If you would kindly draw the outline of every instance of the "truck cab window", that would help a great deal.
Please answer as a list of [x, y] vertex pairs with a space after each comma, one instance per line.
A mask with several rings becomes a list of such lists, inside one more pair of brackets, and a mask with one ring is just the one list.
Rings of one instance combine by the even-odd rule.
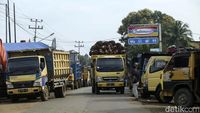
[[166, 61], [162, 60], [156, 60], [152, 66], [150, 68], [150, 73], [151, 73], [162, 70], [162, 68], [163, 70], [166, 64]]
[[40, 58], [40, 67], [42, 71], [45, 67], [45, 62], [44, 58]]

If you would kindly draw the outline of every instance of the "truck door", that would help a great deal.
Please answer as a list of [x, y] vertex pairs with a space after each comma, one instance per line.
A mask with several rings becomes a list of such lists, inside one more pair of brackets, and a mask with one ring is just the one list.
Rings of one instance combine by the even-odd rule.
[[164, 73], [169, 73], [166, 80], [169, 81], [176, 81], [185, 80], [189, 80], [189, 56], [191, 55], [187, 54], [181, 54], [183, 55], [178, 55], [173, 57], [166, 68], [166, 72]]
[[162, 71], [164, 68], [167, 62], [165, 60], [159, 59], [155, 59], [153, 63], [151, 65], [148, 71], [149, 71], [147, 77], [148, 75], [147, 79], [148, 77], [148, 90], [151, 91], [156, 91], [156, 89], [160, 82], [160, 78]]

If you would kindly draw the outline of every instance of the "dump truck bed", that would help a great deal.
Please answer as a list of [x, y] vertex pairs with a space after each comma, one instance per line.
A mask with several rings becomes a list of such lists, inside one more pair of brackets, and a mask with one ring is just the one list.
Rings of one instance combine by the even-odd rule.
[[48, 76], [49, 74], [51, 79], [59, 78], [63, 78], [67, 77], [70, 73], [70, 67], [69, 58], [69, 54], [68, 52], [60, 51], [54, 51], [49, 54], [45, 56], [47, 62]]

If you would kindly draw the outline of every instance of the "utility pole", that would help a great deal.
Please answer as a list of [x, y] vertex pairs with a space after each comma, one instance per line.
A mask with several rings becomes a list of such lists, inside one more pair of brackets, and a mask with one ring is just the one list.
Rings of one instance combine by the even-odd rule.
[[7, 0], [7, 6], [8, 10], [7, 8], [8, 14], [8, 26], [9, 38], [9, 43], [11, 43], [11, 31], [10, 18], [10, 13], [9, 4], [9, 0]]
[[34, 42], [36, 42], [37, 34], [37, 29], [43, 29], [43, 26], [39, 26], [38, 23], [39, 21], [40, 23], [44, 21], [42, 19], [38, 20], [40, 19], [30, 19], [32, 20], [30, 21], [35, 23], [35, 26], [33, 27], [29, 25], [29, 29], [34, 29]]
[[6, 39], [6, 43], [8, 43], [7, 28], [7, 22], [8, 24], [7, 19], [7, 15], [8, 17], [7, 12], [8, 12], [7, 9], [7, 4], [5, 4], [5, 31]]
[[85, 44], [80, 44], [84, 42], [82, 41], [76, 41], [74, 42], [78, 44], [79, 45], [75, 45], [73, 46], [78, 48], [78, 52], [80, 55], [80, 48], [85, 46], [83, 45]]
[[13, 3], [13, 7], [14, 19], [14, 38], [15, 44], [17, 42], [16, 35], [16, 22], [15, 9], [15, 3]]

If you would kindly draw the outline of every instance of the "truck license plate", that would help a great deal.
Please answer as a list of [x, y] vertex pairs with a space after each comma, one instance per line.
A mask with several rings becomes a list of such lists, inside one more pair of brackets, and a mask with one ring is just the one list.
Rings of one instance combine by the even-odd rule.
[[22, 92], [28, 92], [28, 89], [20, 89], [17, 91]]
[[114, 86], [114, 83], [107, 83], [107, 86]]

